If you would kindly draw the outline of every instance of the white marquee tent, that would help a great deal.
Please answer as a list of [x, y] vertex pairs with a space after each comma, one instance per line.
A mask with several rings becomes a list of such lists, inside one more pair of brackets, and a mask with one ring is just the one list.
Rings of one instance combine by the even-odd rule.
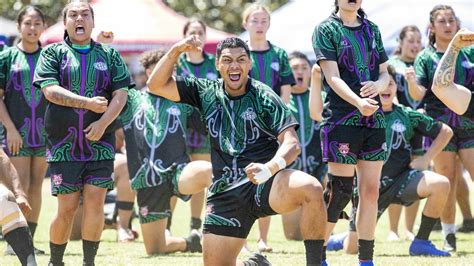
[[[386, 50], [390, 52], [398, 45], [396, 40], [401, 28], [406, 25], [417, 25], [422, 32], [423, 38], [423, 43], [426, 43], [427, 30], [427, 26], [429, 22], [429, 12], [436, 4], [446, 4], [452, 6], [456, 14], [461, 19], [461, 26], [474, 31], [474, 0], [395, 0], [363, 0], [362, 7], [367, 14], [369, 19], [374, 22], [379, 26]], [[274, 11], [271, 18], [271, 25], [266, 37], [274, 44], [283, 48], [288, 52], [299, 50], [307, 54], [310, 58], [314, 58], [311, 42], [312, 34], [315, 26], [330, 15], [334, 8], [334, 0], [291, 0], [287, 4]], [[248, 40], [248, 34], [244, 32], [241, 37]]]

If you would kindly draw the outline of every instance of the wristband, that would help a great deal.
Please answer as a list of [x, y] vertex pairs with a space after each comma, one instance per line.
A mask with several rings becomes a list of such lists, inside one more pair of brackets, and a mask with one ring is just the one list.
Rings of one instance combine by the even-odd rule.
[[278, 170], [280, 170], [285, 169], [287, 165], [285, 159], [283, 157], [279, 157], [279, 156], [272, 159], [276, 164], [277, 162], [277, 164], [279, 168]]
[[257, 174], [256, 173], [254, 177], [258, 184], [261, 184], [267, 181], [272, 175], [270, 169], [264, 164], [263, 163], [261, 169]]

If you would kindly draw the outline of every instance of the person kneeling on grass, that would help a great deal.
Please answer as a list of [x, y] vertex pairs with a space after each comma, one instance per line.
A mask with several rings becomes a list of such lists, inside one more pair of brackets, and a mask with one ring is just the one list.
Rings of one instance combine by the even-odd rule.
[[[119, 118], [123, 125], [127, 150], [127, 157], [131, 188], [137, 191], [137, 198], [141, 227], [146, 251], [148, 255], [181, 251], [198, 252], [202, 251], [200, 232], [193, 230], [188, 238], [165, 236], [167, 221], [171, 214], [170, 203], [171, 196], [177, 196], [185, 200], [189, 199], [191, 195], [202, 192], [211, 184], [211, 164], [206, 161], [190, 161], [186, 148], [186, 122], [193, 110], [191, 106], [172, 102], [145, 89], [143, 92], [136, 90], [130, 90], [127, 104]], [[154, 66], [166, 52], [158, 50], [147, 52], [149, 66]], [[148, 75], [152, 69], [146, 69]]]
[[[392, 103], [396, 93], [395, 72], [393, 67], [389, 66], [388, 71], [391, 77], [388, 87], [380, 93], [380, 99], [387, 123], [386, 134], [388, 153], [388, 159], [383, 166], [379, 192], [378, 207], [378, 216], [379, 218], [390, 204], [399, 204], [407, 206], [420, 199], [428, 198], [422, 213], [421, 224], [418, 233], [409, 248], [410, 255], [415, 256], [425, 255], [430, 256], [451, 256], [448, 252], [438, 250], [428, 239], [434, 225], [440, 216], [446, 201], [450, 188], [449, 180], [443, 176], [427, 170], [430, 162], [448, 143], [453, 134], [452, 130], [446, 125], [407, 107]], [[344, 248], [347, 253], [357, 253], [357, 236], [355, 230], [355, 216], [350, 222], [350, 232], [331, 236], [328, 242], [327, 250], [338, 250]], [[411, 149], [410, 142], [416, 131], [434, 139], [433, 143], [423, 156], [411, 160]], [[358, 200], [357, 191], [355, 191], [354, 202]]]
[[[184, 52], [200, 49], [200, 40], [195, 36], [190, 36], [172, 46], [170, 50], [157, 64], [147, 83], [150, 91], [173, 101], [190, 104], [198, 108], [206, 123], [211, 140], [211, 156], [213, 175], [213, 181], [208, 191], [207, 210], [204, 225], [203, 249], [205, 265], [234, 265], [250, 230], [256, 219], [279, 213], [287, 213], [301, 207], [302, 213], [300, 224], [306, 250], [306, 260], [308, 265], [320, 265], [327, 217], [323, 199], [323, 191], [320, 183], [313, 177], [301, 171], [283, 169], [297, 158], [300, 148], [295, 130], [298, 125], [296, 120], [278, 95], [267, 85], [248, 77], [252, 65], [247, 44], [239, 38], [228, 38], [218, 44], [217, 51], [216, 66], [222, 78], [218, 80], [199, 79], [194, 77], [172, 77], [174, 67], [180, 55]], [[270, 265], [265, 257], [255, 253], [244, 265]]]
[[22, 212], [27, 213], [32, 210], [31, 209], [19, 182], [19, 178], [16, 170], [11, 163], [8, 157], [2, 149], [0, 149], [0, 224], [2, 231], [3, 237], [12, 248], [20, 261], [22, 265], [37, 266], [36, 262], [32, 238], [27, 222]]

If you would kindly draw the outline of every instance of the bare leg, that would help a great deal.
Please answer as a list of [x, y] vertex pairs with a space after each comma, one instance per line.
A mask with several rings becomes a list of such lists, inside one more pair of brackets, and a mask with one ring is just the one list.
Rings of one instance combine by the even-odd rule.
[[418, 200], [411, 205], [407, 207], [403, 208], [405, 209], [405, 221], [406, 229], [405, 234], [406, 234], [405, 238], [409, 240], [413, 240], [414, 238], [414, 226], [419, 207], [420, 201]]
[[259, 235], [258, 244], [258, 248], [260, 252], [272, 252], [273, 249], [269, 246], [267, 245], [268, 241], [268, 235], [271, 219], [270, 215], [269, 217], [266, 217], [258, 219]]
[[388, 241], [398, 241], [400, 240], [398, 231], [398, 227], [401, 214], [402, 210], [402, 206], [397, 204], [390, 204], [388, 208], [388, 213], [390, 228], [389, 236], [388, 237]]
[[[126, 156], [122, 154], [116, 154], [114, 165], [114, 172], [115, 180], [117, 191], [117, 195], [116, 202], [131, 204], [135, 203], [134, 202], [135, 196], [135, 192], [131, 189], [129, 179], [128, 169], [127, 165]], [[127, 209], [120, 207], [118, 210], [117, 235], [118, 242], [125, 242], [132, 241], [136, 238], [133, 233], [129, 227], [129, 223], [134, 209]]]
[[461, 164], [459, 160], [456, 163], [456, 170], [457, 188], [456, 199], [458, 204], [464, 220], [468, 220], [473, 218], [470, 206], [469, 195], [469, 187], [466, 179], [464, 178], [463, 173], [463, 169]]
[[[32, 157], [10, 157], [10, 160], [16, 170], [17, 170], [20, 183], [29, 200], [32, 201], [29, 194], [30, 189], [31, 177], [30, 175], [31, 171], [31, 161]], [[38, 213], [39, 215], [39, 211], [33, 211], [35, 203], [30, 201], [31, 208], [32, 206], [32, 211], [24, 216], [28, 222], [37, 222], [38, 215], [34, 214]], [[36, 216], [36, 220], [34, 220], [35, 215]]]
[[[202, 190], [202, 192], [195, 194], [191, 197], [190, 203], [191, 211], [191, 217], [193, 218], [197, 218], [201, 219], [202, 212], [204, 205], [206, 196], [206, 192]], [[194, 161], [205, 161], [209, 162], [211, 161], [210, 154], [206, 153], [208, 154], [191, 154], [191, 160]], [[176, 200], [175, 203], [176, 205]], [[174, 210], [174, 205], [173, 208]]]
[[44, 157], [31, 157], [31, 165], [30, 182], [28, 192], [28, 197], [32, 210], [28, 216], [28, 221], [36, 223], [38, 222], [40, 212], [41, 208], [42, 198], [42, 185], [45, 178], [46, 171], [48, 166]]
[[166, 237], [165, 232], [167, 219], [163, 219], [149, 223], [141, 224], [142, 233], [144, 241], [146, 252], [149, 255], [169, 253], [173, 252], [182, 251], [186, 251], [186, 242], [184, 238], [172, 237]]
[[84, 185], [83, 196], [84, 201], [83, 206], [82, 233], [82, 239], [92, 241], [99, 241], [103, 230], [104, 224], [104, 205], [107, 189], [87, 184]]
[[298, 208], [298, 209], [292, 212], [285, 214], [282, 215], [282, 220], [284, 233], [287, 240], [302, 240], [301, 231], [299, 225], [301, 217], [302, 212], [301, 208]]
[[69, 194], [60, 194], [57, 196], [58, 206], [57, 214], [53, 219], [50, 228], [50, 241], [55, 244], [63, 244], [67, 242], [71, 232], [72, 224], [73, 219], [79, 204], [80, 191]]
[[441, 216], [442, 223], [447, 224], [455, 224], [455, 215], [456, 185], [455, 162], [456, 154], [452, 152], [441, 152], [434, 160], [435, 169], [436, 173], [437, 173], [448, 178], [451, 184], [451, 187], [445, 207]]
[[[204, 234], [203, 239], [203, 255], [204, 265], [209, 266], [224, 266], [243, 265], [237, 262], [237, 257], [245, 242], [245, 239], [217, 235], [211, 234]], [[226, 256], [222, 256], [223, 253]]]

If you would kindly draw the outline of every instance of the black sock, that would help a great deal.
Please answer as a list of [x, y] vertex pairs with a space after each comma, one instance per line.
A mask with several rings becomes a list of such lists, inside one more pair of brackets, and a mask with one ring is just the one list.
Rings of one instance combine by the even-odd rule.
[[53, 265], [64, 265], [63, 260], [64, 253], [67, 245], [68, 244], [67, 242], [63, 244], [55, 244], [51, 242], [50, 243], [50, 253], [51, 251], [50, 263]]
[[169, 230], [170, 230], [171, 225], [172, 221], [172, 213], [170, 213], [170, 215], [167, 220], [167, 224], [166, 229]]
[[373, 260], [374, 246], [374, 240], [366, 240], [360, 239], [358, 240], [359, 252], [359, 260], [362, 261], [371, 261]]
[[28, 226], [29, 227], [32, 238], [34, 238], [35, 232], [37, 227], [37, 223], [31, 222], [27, 222]]
[[192, 217], [191, 218], [190, 228], [191, 230], [194, 229], [199, 230], [201, 227], [202, 222], [200, 218]]
[[26, 265], [30, 262], [35, 262], [35, 258], [33, 244], [31, 235], [29, 231], [28, 227], [19, 227], [7, 233], [4, 237], [5, 239], [12, 248], [20, 261], [22, 265]]
[[421, 224], [419, 230], [416, 236], [417, 239], [424, 240], [428, 240], [431, 232], [438, 218], [433, 218], [426, 216], [423, 214], [422, 213]]
[[322, 261], [325, 261], [326, 259], [326, 252], [327, 246], [323, 246], [322, 255]]
[[306, 253], [306, 265], [321, 265], [322, 256], [323, 254], [323, 250], [324, 240], [304, 240], [305, 249]]
[[91, 266], [94, 265], [95, 260], [95, 256], [96, 256], [100, 241], [90, 241], [82, 239], [83, 247], [83, 265]]

